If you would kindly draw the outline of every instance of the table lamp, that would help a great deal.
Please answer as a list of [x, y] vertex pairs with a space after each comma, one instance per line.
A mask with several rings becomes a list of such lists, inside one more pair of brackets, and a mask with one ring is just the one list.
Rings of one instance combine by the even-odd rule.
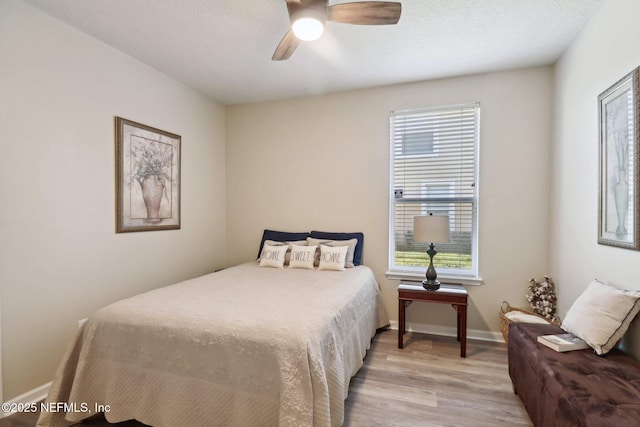
[[433, 243], [449, 243], [451, 240], [450, 233], [449, 216], [445, 215], [436, 215], [430, 214], [426, 216], [415, 216], [413, 226], [413, 240], [416, 242], [429, 243], [429, 249], [426, 251], [430, 259], [428, 268], [426, 271], [426, 278], [422, 283], [423, 287], [428, 290], [435, 290], [439, 289], [441, 283], [437, 280], [437, 274], [433, 264], [433, 259], [437, 252]]

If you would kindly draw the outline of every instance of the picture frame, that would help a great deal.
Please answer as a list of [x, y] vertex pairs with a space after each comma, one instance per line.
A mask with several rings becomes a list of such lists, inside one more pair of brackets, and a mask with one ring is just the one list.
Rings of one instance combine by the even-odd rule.
[[599, 132], [599, 202], [598, 225], [598, 243], [627, 249], [640, 250], [640, 198], [638, 192], [640, 188], [640, 133], [638, 128], [640, 124], [640, 66], [618, 81], [598, 96]]
[[180, 213], [181, 136], [119, 117], [115, 117], [116, 167], [116, 233], [177, 229], [181, 228]]

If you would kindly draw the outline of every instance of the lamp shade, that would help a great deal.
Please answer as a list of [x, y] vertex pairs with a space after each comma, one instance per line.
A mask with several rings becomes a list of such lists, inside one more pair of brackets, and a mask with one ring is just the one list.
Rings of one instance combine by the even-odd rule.
[[438, 243], [447, 243], [451, 242], [450, 231], [449, 216], [443, 215], [429, 215], [427, 216], [415, 216], [413, 226], [413, 239], [415, 242]]

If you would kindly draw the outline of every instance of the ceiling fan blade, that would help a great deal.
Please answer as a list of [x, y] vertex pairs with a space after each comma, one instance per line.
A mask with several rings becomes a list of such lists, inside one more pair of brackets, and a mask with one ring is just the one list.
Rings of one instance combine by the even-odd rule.
[[398, 23], [401, 13], [401, 3], [395, 2], [373, 1], [345, 3], [327, 7], [327, 20], [342, 23], [362, 25], [392, 25]]
[[300, 42], [290, 29], [283, 38], [276, 49], [272, 57], [272, 60], [277, 61], [289, 59], [290, 57], [297, 47]]

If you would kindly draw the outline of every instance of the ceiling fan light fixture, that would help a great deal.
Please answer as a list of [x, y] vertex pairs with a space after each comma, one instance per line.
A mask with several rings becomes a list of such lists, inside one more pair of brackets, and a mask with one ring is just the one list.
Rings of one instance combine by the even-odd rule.
[[272, 57], [275, 62], [289, 59], [301, 41], [312, 41], [322, 37], [326, 21], [359, 25], [392, 25], [398, 23], [402, 10], [401, 2], [375, 0], [369, 1], [355, 1], [330, 5], [328, 0], [285, 0], [291, 26], [279, 43]]
[[314, 41], [321, 37], [324, 31], [325, 21], [325, 14], [319, 10], [309, 9], [304, 9], [299, 11], [292, 16], [292, 31], [298, 39], [305, 41]]

